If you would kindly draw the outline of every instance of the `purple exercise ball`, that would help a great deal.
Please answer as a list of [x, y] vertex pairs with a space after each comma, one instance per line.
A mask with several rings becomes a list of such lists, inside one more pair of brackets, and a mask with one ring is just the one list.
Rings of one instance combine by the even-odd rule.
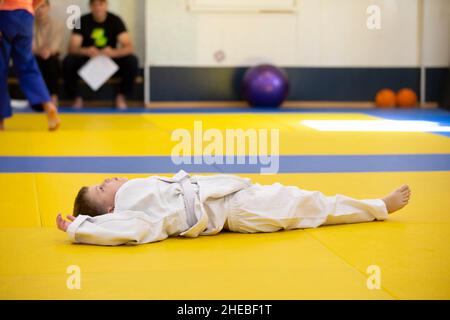
[[243, 84], [243, 93], [244, 97], [251, 106], [256, 107], [271, 107], [275, 108], [281, 106], [289, 94], [289, 82], [287, 74], [284, 70], [271, 65], [262, 65], [251, 68], [247, 71], [244, 77]]

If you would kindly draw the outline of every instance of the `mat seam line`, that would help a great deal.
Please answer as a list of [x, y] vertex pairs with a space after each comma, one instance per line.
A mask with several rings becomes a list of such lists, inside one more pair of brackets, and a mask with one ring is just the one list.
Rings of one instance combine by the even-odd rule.
[[42, 219], [41, 210], [39, 205], [38, 196], [39, 193], [37, 185], [36, 177], [36, 173], [34, 173], [33, 176], [33, 182], [35, 193], [35, 200], [36, 206], [38, 213], [39, 218], [40, 228], [43, 228], [43, 223]]
[[[321, 240], [317, 237], [312, 234], [309, 230], [305, 230], [307, 233], [309, 235], [315, 240], [317, 241], [334, 255], [336, 256], [346, 264], [363, 276], [363, 278], [367, 278], [367, 274], [362, 271], [351, 263], [335, 250], [329, 247]], [[394, 294], [383, 286], [380, 288], [392, 298], [395, 300], [402, 300]]]

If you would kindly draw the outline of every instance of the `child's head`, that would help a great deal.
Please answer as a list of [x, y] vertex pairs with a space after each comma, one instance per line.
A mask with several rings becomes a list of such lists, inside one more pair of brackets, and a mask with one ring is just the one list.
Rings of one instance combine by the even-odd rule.
[[127, 182], [128, 180], [124, 178], [113, 178], [109, 179], [105, 179], [102, 184], [81, 188], [75, 200], [73, 214], [76, 218], [79, 215], [87, 215], [93, 217], [113, 212], [115, 207], [115, 197], [117, 192], [123, 184]]

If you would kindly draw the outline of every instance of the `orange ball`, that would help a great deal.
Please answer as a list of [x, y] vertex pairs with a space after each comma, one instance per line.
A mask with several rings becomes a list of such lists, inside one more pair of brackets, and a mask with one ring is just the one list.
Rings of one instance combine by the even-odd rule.
[[397, 95], [397, 106], [401, 107], [402, 108], [409, 108], [416, 107], [418, 103], [418, 98], [416, 93], [412, 90], [408, 88], [404, 88], [399, 91]]
[[376, 96], [376, 106], [382, 108], [392, 108], [396, 106], [396, 95], [394, 91], [390, 89], [383, 89], [378, 92]]

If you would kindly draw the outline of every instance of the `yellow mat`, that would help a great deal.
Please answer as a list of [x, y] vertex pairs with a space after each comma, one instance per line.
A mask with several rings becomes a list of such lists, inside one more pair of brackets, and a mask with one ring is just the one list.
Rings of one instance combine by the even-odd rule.
[[450, 153], [450, 139], [429, 133], [381, 132], [361, 132], [357, 133], [341, 132], [319, 132], [300, 124], [304, 120], [373, 120], [378, 118], [362, 114], [310, 114], [290, 113], [288, 114], [192, 114], [184, 115], [151, 114], [109, 115], [102, 114], [84, 115], [62, 115], [63, 127], [56, 135], [45, 131], [45, 118], [35, 114], [21, 114], [6, 122], [7, 131], [0, 135], [0, 156], [106, 156], [127, 155], [131, 156], [154, 155], [170, 155], [172, 148], [179, 143], [170, 139], [174, 129], [186, 129], [192, 132], [195, 121], [201, 121], [205, 130], [213, 128], [223, 131], [227, 129], [280, 129], [280, 155], [301, 155], [375, 154], [397, 154]]
[[[311, 190], [319, 190], [330, 195], [340, 193], [359, 198], [377, 198], [404, 183], [409, 183], [414, 193], [411, 204], [386, 222], [339, 226], [270, 234], [247, 235], [226, 233], [217, 236], [194, 239], [173, 238], [163, 242], [135, 247], [98, 247], [71, 244], [63, 233], [55, 229], [54, 219], [58, 212], [71, 213], [75, 194], [81, 186], [96, 183], [110, 175], [102, 174], [18, 174], [12, 173], [0, 174], [0, 299], [224, 299], [450, 299], [450, 172], [282, 174], [271, 176], [243, 174], [257, 182], [267, 184], [278, 182]], [[194, 120], [203, 120], [206, 128], [279, 128], [281, 132], [281, 154], [421, 154], [450, 152], [450, 138], [425, 133], [322, 133], [300, 125], [302, 119], [374, 119], [368, 115], [353, 114], [207, 115], [63, 115], [64, 129], [56, 134], [45, 133], [45, 121], [36, 115], [19, 115], [7, 122], [8, 131], [0, 135], [0, 156], [21, 156], [170, 155], [171, 147], [170, 137], [172, 130], [179, 128], [192, 129]], [[74, 265], [81, 268], [81, 290], [69, 290], [66, 284], [68, 277], [67, 268]], [[381, 273], [381, 287], [378, 291], [367, 288], [368, 266], [379, 266]], [[131, 178], [145, 175], [126, 175]]]

